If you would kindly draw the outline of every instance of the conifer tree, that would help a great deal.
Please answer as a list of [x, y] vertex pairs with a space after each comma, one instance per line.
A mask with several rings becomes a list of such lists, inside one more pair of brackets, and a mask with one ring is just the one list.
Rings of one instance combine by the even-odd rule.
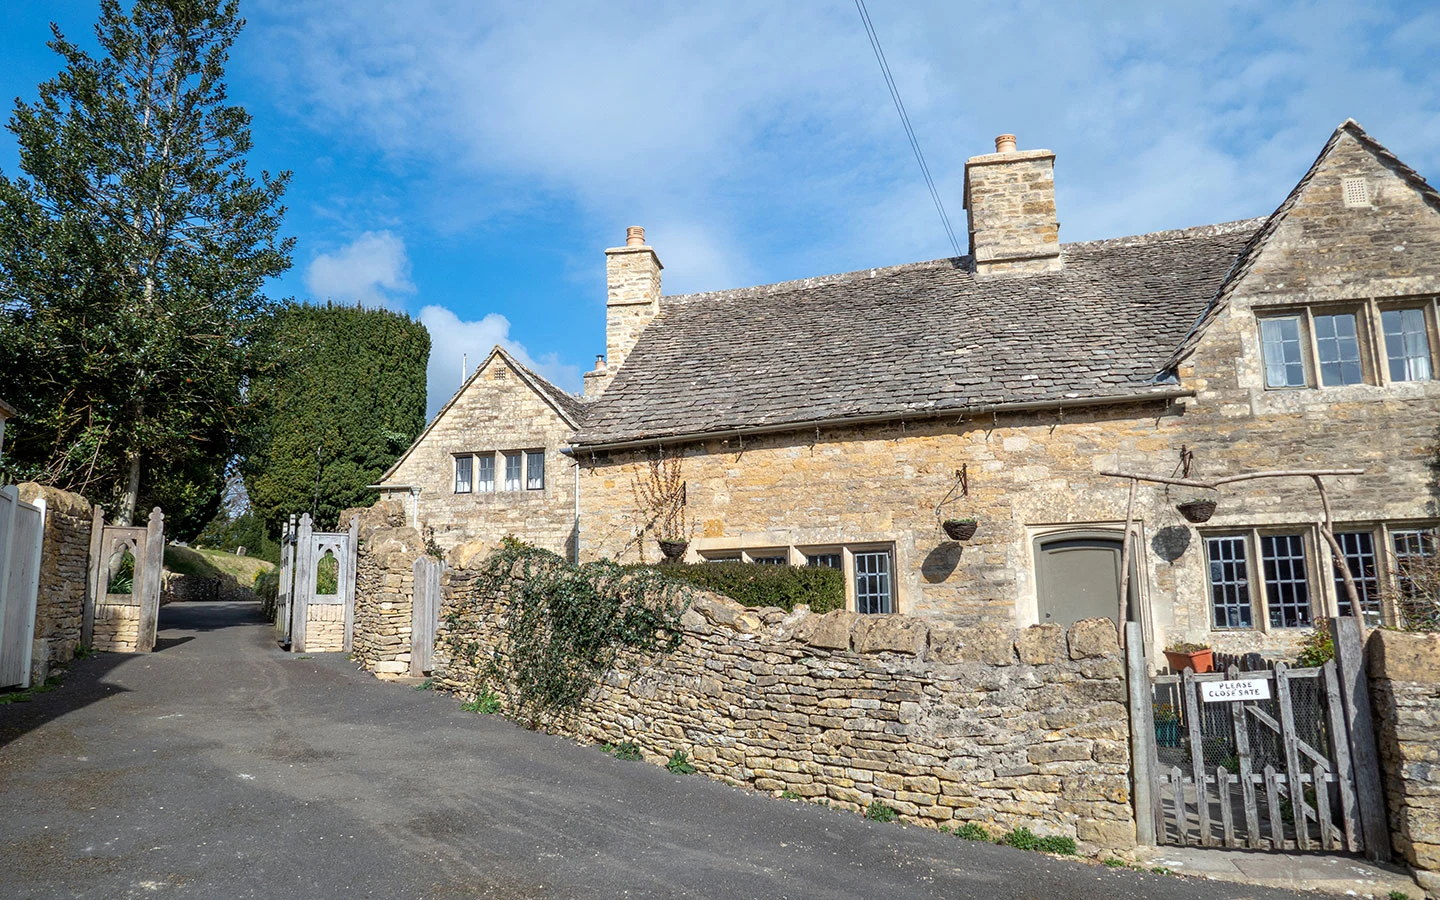
[[129, 523], [139, 508], [166, 507], [168, 529], [196, 531], [216, 510], [241, 421], [252, 331], [269, 310], [262, 283], [288, 269], [293, 240], [278, 236], [289, 173], [249, 175], [250, 116], [228, 100], [223, 76], [229, 51], [243, 25], [235, 0], [136, 0], [127, 14], [117, 0], [103, 0], [95, 33], [101, 52], [93, 57], [54, 28], [50, 45], [64, 60], [64, 70], [40, 87], [36, 103], [17, 102], [8, 127], [18, 140], [22, 177], [0, 176], [0, 370], [5, 398], [25, 411], [6, 446], [10, 476], [36, 478], [109, 504], [116, 520]]

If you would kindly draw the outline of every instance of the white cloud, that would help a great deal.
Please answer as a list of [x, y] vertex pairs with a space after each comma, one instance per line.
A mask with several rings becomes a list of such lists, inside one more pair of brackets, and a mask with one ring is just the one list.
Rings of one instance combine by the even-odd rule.
[[[851, 4], [568, 2], [499, 5], [442, 0], [314, 0], [306, 4], [261, 0], [263, 34], [279, 95], [320, 129], [382, 152], [424, 184], [426, 217], [441, 224], [525, 213], [526, 204], [574, 206], [607, 247], [618, 242], [625, 224], [646, 224], [666, 266], [666, 286], [692, 291], [940, 256], [950, 252]], [[988, 151], [993, 134], [1016, 131], [1022, 146], [1054, 148], [1063, 240], [1080, 240], [1264, 214], [1279, 203], [1340, 120], [1352, 115], [1423, 173], [1440, 169], [1440, 71], [1432, 67], [1435, 13], [1402, 5], [1331, 0], [1258, 4], [1234, 0], [1190, 5], [1107, 0], [1056, 7], [1048, 0], [986, 5], [918, 2], [872, 4], [872, 16], [954, 226], [964, 241], [960, 188], [965, 158]]]
[[460, 388], [462, 360], [467, 364], [466, 374], [473, 373], [495, 346], [500, 346], [517, 358], [521, 363], [566, 391], [577, 392], [581, 389], [582, 374], [577, 366], [563, 364], [553, 352], [534, 359], [523, 345], [509, 338], [510, 321], [501, 314], [491, 313], [476, 321], [464, 321], [447, 307], [429, 304], [421, 309], [418, 319], [429, 330], [431, 347], [427, 370], [427, 416], [433, 416]]
[[410, 263], [403, 239], [389, 231], [366, 232], [334, 252], [320, 254], [312, 261], [305, 274], [305, 282], [314, 300], [388, 307], [403, 306], [402, 296], [414, 293], [416, 289], [410, 278]]

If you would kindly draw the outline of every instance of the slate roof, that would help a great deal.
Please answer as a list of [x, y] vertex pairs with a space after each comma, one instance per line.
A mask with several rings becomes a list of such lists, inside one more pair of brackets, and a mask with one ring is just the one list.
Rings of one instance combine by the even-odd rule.
[[1076, 400], [1076, 405], [1174, 392], [1153, 380], [1210, 302], [1264, 219], [1063, 245], [1060, 271], [1016, 276], [977, 276], [969, 270], [969, 258], [946, 259], [742, 289], [662, 298], [660, 313], [644, 332], [607, 390], [589, 405], [573, 444], [590, 447], [864, 417], [906, 417], [1030, 402]]

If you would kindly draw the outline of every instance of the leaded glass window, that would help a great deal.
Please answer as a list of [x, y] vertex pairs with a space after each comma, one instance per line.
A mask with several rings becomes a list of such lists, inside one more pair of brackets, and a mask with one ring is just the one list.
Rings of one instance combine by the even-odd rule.
[[854, 553], [856, 607], [858, 612], [868, 614], [893, 613], [891, 558], [889, 551], [859, 552]]
[[472, 491], [472, 456], [454, 456], [455, 468], [455, 493], [468, 493]]
[[1382, 312], [1382, 325], [1390, 379], [1396, 382], [1428, 380], [1432, 377], [1430, 351], [1424, 311], [1419, 308], [1386, 310]]
[[1310, 589], [1305, 554], [1305, 543], [1302, 535], [1263, 535], [1260, 540], [1261, 559], [1266, 586], [1270, 625], [1274, 628], [1308, 627], [1311, 623]]
[[1247, 561], [1246, 538], [1238, 536], [1207, 537], [1206, 544], [1212, 607], [1212, 620], [1215, 628], [1247, 628], [1254, 627]]
[[[1373, 624], [1380, 621], [1382, 607], [1379, 577], [1373, 533], [1368, 531], [1336, 533], [1335, 537], [1342, 550], [1359, 598], [1362, 610], [1367, 621]], [[1342, 574], [1336, 566], [1335, 585], [1339, 614], [1343, 616], [1353, 615]]]
[[1313, 316], [1321, 385], [1328, 386], [1359, 384], [1363, 381], [1356, 317], [1353, 313], [1342, 313]]
[[1298, 316], [1264, 318], [1260, 322], [1266, 377], [1266, 386], [1271, 387], [1304, 387], [1306, 383], [1300, 321]]

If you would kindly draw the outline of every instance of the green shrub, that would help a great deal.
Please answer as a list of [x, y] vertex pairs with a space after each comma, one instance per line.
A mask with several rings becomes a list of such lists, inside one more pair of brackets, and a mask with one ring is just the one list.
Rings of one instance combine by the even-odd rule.
[[1039, 838], [1028, 828], [1020, 826], [1001, 836], [997, 842], [1002, 845], [1006, 845], [1023, 850], [1035, 850], [1038, 846]]
[[880, 801], [876, 800], [871, 802], [865, 811], [864, 815], [868, 819], [879, 822], [887, 823], [895, 821], [898, 816], [898, 812], [893, 808]]
[[617, 744], [607, 743], [601, 746], [602, 751], [614, 756], [617, 760], [628, 761], [638, 761], [642, 759], [641, 751], [637, 744], [631, 741], [625, 741]]
[[1048, 836], [1039, 838], [1036, 842], [1035, 849], [1042, 852], [1060, 855], [1076, 855], [1078, 850], [1075, 840], [1069, 837], [1061, 836]]
[[497, 714], [501, 711], [502, 705], [498, 695], [488, 689], [484, 689], [477, 693], [475, 699], [462, 704], [461, 709], [467, 712], [473, 712], [485, 715]]
[[278, 591], [280, 576], [277, 570], [258, 571], [255, 576], [252, 588], [260, 600], [262, 614], [272, 620], [276, 617], [278, 606]]
[[748, 607], [779, 607], [789, 611], [798, 604], [808, 604], [814, 613], [824, 613], [845, 607], [843, 572], [837, 569], [822, 567], [801, 567], [735, 562], [708, 562], [694, 564], [666, 563], [653, 568], [667, 578], [726, 596]]
[[1315, 620], [1314, 628], [1300, 640], [1300, 651], [1295, 664], [1300, 667], [1320, 667], [1335, 657], [1334, 648], [1327, 619], [1320, 618]]
[[967, 840], [989, 842], [991, 838], [986, 828], [979, 823], [971, 822], [963, 825], [956, 829], [954, 833], [958, 837]]
[[684, 750], [675, 750], [664, 766], [672, 773], [682, 775], [694, 774], [697, 770], [695, 766], [689, 762], [687, 755]]

